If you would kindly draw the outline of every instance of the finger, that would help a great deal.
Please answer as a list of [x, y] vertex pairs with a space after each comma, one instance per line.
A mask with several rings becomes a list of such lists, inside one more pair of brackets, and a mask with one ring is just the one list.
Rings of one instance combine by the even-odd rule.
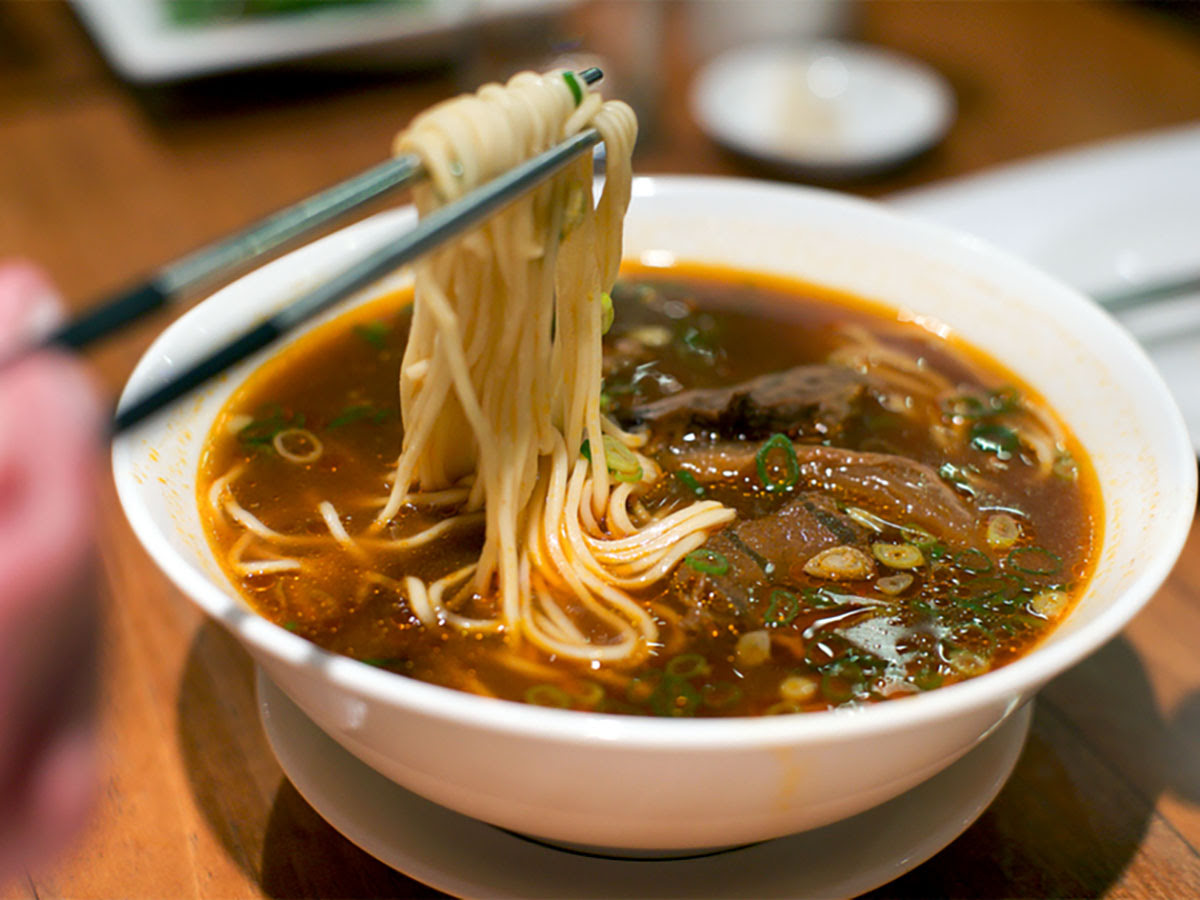
[[[81, 621], [89, 618], [78, 591], [91, 552], [95, 473], [98, 468], [100, 407], [86, 377], [74, 361], [44, 354], [18, 364], [0, 380], [0, 548], [0, 723], [0, 793], [11, 793], [31, 746], [42, 740], [55, 718], [63, 716], [63, 667], [68, 665]], [[92, 673], [80, 671], [78, 677], [87, 680]]]
[[31, 263], [21, 260], [0, 261], [0, 352], [31, 342], [48, 333], [63, 318], [63, 305], [50, 280], [43, 271]]

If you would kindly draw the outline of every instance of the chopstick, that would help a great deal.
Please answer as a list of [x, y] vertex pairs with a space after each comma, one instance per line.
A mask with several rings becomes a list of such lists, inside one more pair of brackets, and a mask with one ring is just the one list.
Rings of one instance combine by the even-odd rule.
[[[230, 236], [165, 265], [146, 280], [107, 299], [57, 329], [0, 357], [0, 368], [32, 352], [53, 347], [77, 350], [184, 296], [189, 291], [221, 275], [228, 275], [254, 260], [390, 192], [408, 186], [426, 175], [418, 157], [408, 155], [393, 158], [271, 215]], [[577, 72], [577, 77], [589, 86], [603, 78], [601, 70], [593, 67]]]
[[1162, 300], [1200, 291], [1200, 273], [1192, 273], [1158, 282], [1117, 292], [1096, 294], [1093, 298], [1098, 304], [1110, 312], [1120, 312], [1136, 308]]
[[417, 258], [445, 240], [467, 229], [559, 170], [573, 159], [600, 142], [600, 136], [595, 129], [588, 129], [518, 166], [457, 201], [448, 204], [425, 218], [411, 231], [395, 242], [369, 254], [314, 290], [296, 300], [260, 324], [194, 364], [158, 388], [121, 406], [112, 420], [111, 431], [115, 435], [143, 420], [223, 371], [277, 340], [299, 325], [353, 293]]

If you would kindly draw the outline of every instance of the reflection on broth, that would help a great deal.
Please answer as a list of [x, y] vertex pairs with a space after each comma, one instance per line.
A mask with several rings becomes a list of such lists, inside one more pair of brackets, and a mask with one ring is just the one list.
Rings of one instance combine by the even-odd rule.
[[[615, 497], [591, 525], [609, 540], [593, 543], [597, 558], [652, 624], [654, 638], [620, 659], [569, 658], [503, 629], [454, 628], [456, 621], [497, 621], [501, 599], [467, 579], [485, 543], [484, 512], [467, 508], [470, 481], [412, 495], [382, 526], [373, 525], [391, 493], [402, 433], [396, 384], [411, 320], [406, 296], [386, 297], [316, 330], [264, 366], [234, 396], [215, 425], [201, 466], [199, 500], [216, 554], [252, 606], [269, 619], [332, 651], [418, 679], [488, 696], [582, 710], [661, 716], [751, 715], [825, 709], [911, 695], [981, 674], [1028, 651], [1067, 613], [1087, 581], [1101, 526], [1098, 490], [1081, 449], [1025, 386], [976, 352], [897, 319], [895, 313], [818, 288], [754, 274], [696, 266], [627, 270], [612, 292], [615, 319], [604, 340], [602, 415], [645, 442], [633, 452], [604, 437], [604, 454]], [[541, 583], [557, 602], [539, 607], [549, 630], [601, 648], [621, 640], [619, 629], [558, 584]], [[670, 531], [698, 510], [722, 510], [724, 517], [682, 544]], [[413, 594], [438, 590], [438, 618], [429, 620], [428, 598]]]

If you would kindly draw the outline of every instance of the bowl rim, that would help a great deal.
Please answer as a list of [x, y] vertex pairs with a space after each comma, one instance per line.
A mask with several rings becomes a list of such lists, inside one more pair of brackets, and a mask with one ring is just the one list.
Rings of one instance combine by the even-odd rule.
[[[904, 228], [934, 252], [940, 247], [1007, 269], [1058, 298], [1066, 313], [1105, 333], [1106, 339], [1123, 350], [1123, 360], [1149, 385], [1166, 421], [1168, 435], [1155, 454], [1164, 477], [1178, 487], [1164, 502], [1165, 531], [1169, 535], [1120, 596], [1085, 626], [983, 676], [897, 701], [795, 715], [673, 720], [551, 709], [481, 697], [394, 674], [327, 651], [253, 613], [186, 560], [160, 533], [141, 497], [129, 460], [136, 439], [145, 433], [140, 426], [114, 440], [111, 460], [119, 501], [139, 542], [173, 584], [250, 648], [287, 665], [297, 666], [356, 696], [473, 728], [561, 743], [618, 742], [629, 748], [697, 751], [743, 747], [792, 746], [829, 739], [881, 735], [992, 707], [1005, 706], [997, 725], [1047, 680], [1078, 662], [1116, 635], [1150, 599], [1174, 566], [1189, 533], [1195, 509], [1197, 465], [1183, 420], [1166, 386], [1143, 349], [1110, 315], [1080, 293], [1022, 260], [971, 235], [903, 214], [880, 203], [819, 188], [720, 176], [653, 175], [635, 178], [633, 198], [705, 193], [809, 203], [854, 214], [883, 217]], [[249, 277], [286, 273], [315, 248], [372, 230], [393, 228], [412, 217], [411, 208], [384, 211], [295, 250], [221, 289], [171, 324], [144, 353], [121, 394], [125, 403], [156, 364], [166, 344], [190, 327], [201, 305], [220, 302], [230, 289]]]

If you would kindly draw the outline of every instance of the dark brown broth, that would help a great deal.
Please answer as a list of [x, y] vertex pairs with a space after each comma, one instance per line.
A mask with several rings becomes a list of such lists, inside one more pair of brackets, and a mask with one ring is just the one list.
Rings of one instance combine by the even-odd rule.
[[[502, 639], [422, 627], [398, 591], [362, 580], [366, 571], [431, 580], [469, 562], [482, 544], [482, 527], [458, 529], [434, 546], [405, 555], [355, 560], [330, 541], [321, 551], [304, 550], [305, 575], [231, 576], [256, 611], [332, 651], [426, 681], [508, 699], [632, 714], [733, 715], [825, 708], [888, 698], [952, 683], [976, 669], [1002, 665], [1036, 645], [1060, 616], [1038, 615], [1031, 604], [1049, 589], [1066, 592], [1072, 604], [1091, 571], [1092, 548], [1098, 545], [1101, 517], [1094, 477], [1078, 446], [1072, 446], [1065, 477], [1041, 477], [1022, 452], [1005, 460], [965, 440], [949, 450], [929, 440], [928, 428], [942, 413], [901, 414], [872, 399], [861, 416], [836, 437], [840, 447], [905, 455], [955, 478], [955, 472], [977, 471], [989, 484], [987, 500], [967, 499], [979, 523], [975, 534], [925, 537], [891, 525], [877, 540], [891, 543], [922, 542], [926, 559], [910, 589], [892, 598], [867, 583], [832, 583], [795, 571], [774, 573], [742, 588], [734, 603], [689, 566], [645, 597], [663, 630], [663, 645], [637, 666], [600, 669], [550, 660], [534, 648], [506, 646]], [[206, 499], [210, 483], [237, 464], [248, 464], [234, 488], [239, 502], [273, 529], [292, 534], [328, 535], [316, 505], [331, 499], [352, 534], [368, 526], [388, 490], [386, 480], [401, 444], [396, 380], [409, 316], [402, 296], [374, 302], [322, 327], [264, 366], [236, 393], [215, 425], [201, 467], [199, 498], [215, 553], [224, 560], [242, 530], [211, 510]], [[614, 295], [618, 315], [606, 342], [605, 404], [613, 416], [682, 388], [719, 386], [827, 357], [840, 343], [839, 330], [849, 322], [864, 326], [951, 377], [968, 397], [1009, 397], [1014, 387], [1025, 405], [1041, 401], [1001, 368], [964, 346], [932, 341], [914, 325], [898, 329], [896, 313], [822, 289], [773, 278], [697, 266], [663, 270], [628, 268]], [[795, 491], [768, 492], [754, 477], [704, 485], [702, 491], [749, 516], [771, 513]], [[269, 448], [272, 432], [288, 425], [302, 426], [320, 437], [325, 452], [316, 463], [296, 466]], [[984, 542], [985, 505], [1019, 511], [1023, 529], [1017, 547], [996, 551]], [[668, 474], [644, 498], [652, 513], [692, 500], [693, 486]], [[771, 659], [759, 665], [744, 665], [734, 649], [739, 635], [755, 629], [770, 633]], [[405, 534], [439, 519], [437, 512], [406, 512], [399, 528]], [[681, 436], [674, 435], [676, 448], [657, 440], [650, 447], [670, 471]], [[712, 436], [691, 433], [689, 446], [703, 445]], [[773, 473], [784, 459], [769, 457]], [[840, 510], [854, 504], [835, 496]]]

